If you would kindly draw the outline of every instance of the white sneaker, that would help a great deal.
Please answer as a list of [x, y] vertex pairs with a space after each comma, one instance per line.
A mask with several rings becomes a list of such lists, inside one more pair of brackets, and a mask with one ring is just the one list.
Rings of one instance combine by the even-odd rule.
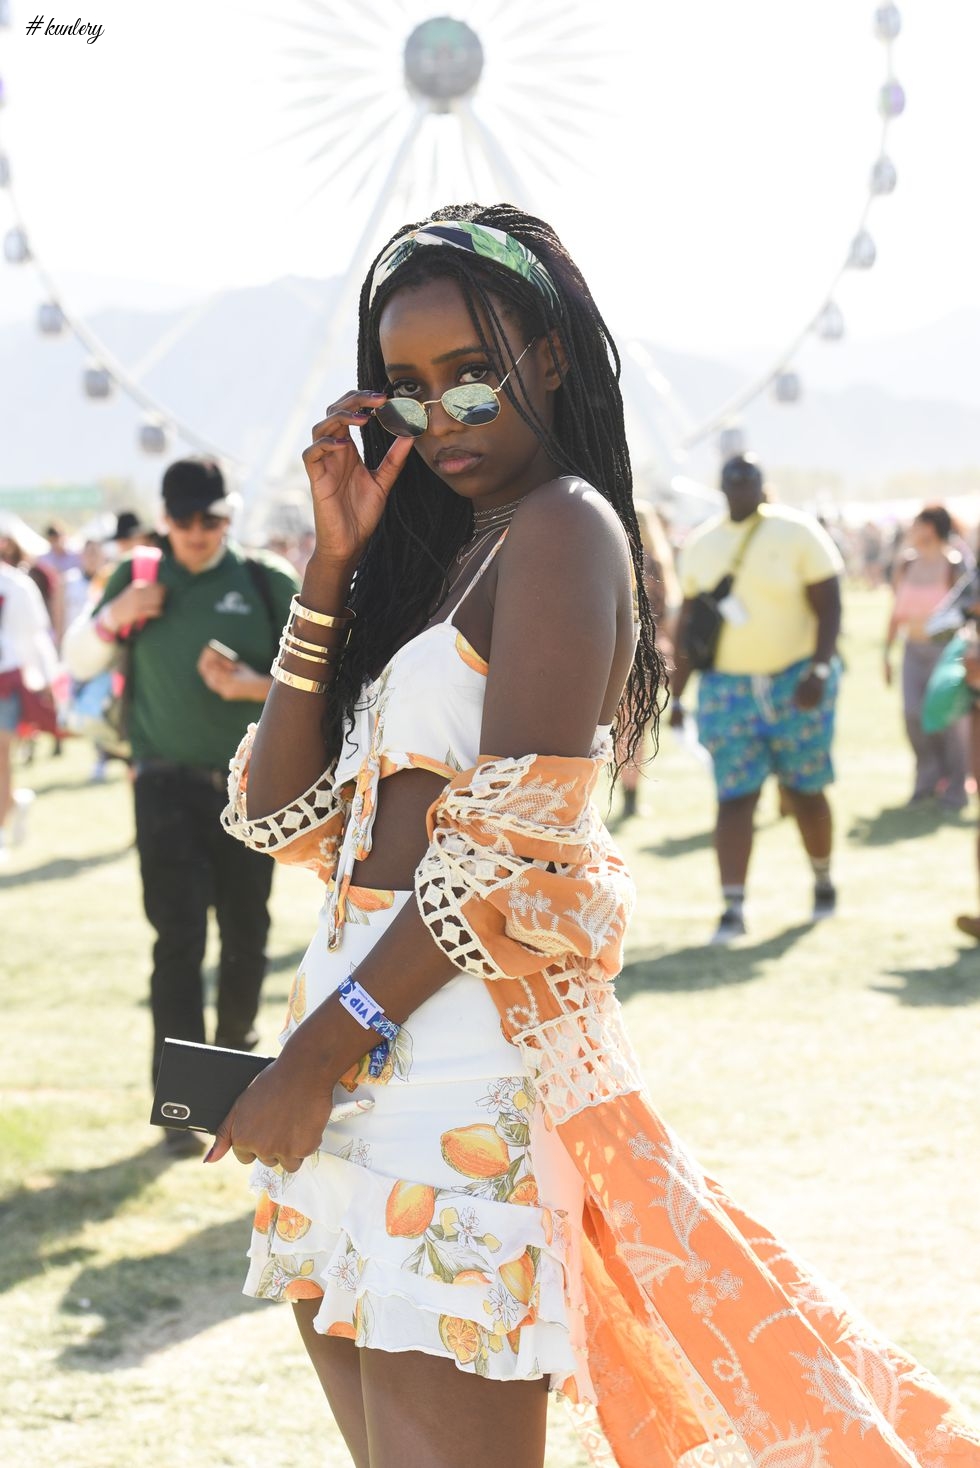
[[27, 833], [27, 821], [30, 810], [36, 798], [36, 794], [32, 789], [21, 788], [14, 791], [12, 796], [13, 808], [10, 819], [10, 846], [19, 846], [25, 841]]
[[717, 928], [710, 940], [710, 946], [723, 946], [746, 934], [744, 918], [737, 909], [728, 908], [723, 912]]

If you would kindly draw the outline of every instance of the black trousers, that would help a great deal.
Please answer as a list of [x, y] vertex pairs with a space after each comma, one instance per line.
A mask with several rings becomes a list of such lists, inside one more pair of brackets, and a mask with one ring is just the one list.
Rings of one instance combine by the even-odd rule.
[[205, 1038], [202, 968], [206, 945], [209, 908], [214, 907], [220, 935], [216, 1044], [250, 1049], [265, 969], [273, 863], [268, 857], [249, 849], [225, 833], [218, 818], [226, 800], [223, 774], [191, 767], [152, 765], [140, 767], [135, 783], [136, 832], [146, 916], [156, 932], [150, 990], [154, 1034], [152, 1071], [155, 1082], [165, 1037], [203, 1042]]

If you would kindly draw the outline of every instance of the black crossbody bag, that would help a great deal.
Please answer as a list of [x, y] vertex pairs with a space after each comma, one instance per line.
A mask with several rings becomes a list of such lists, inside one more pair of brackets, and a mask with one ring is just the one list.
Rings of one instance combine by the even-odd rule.
[[738, 571], [751, 540], [762, 522], [762, 516], [757, 514], [755, 522], [743, 537], [730, 570], [711, 591], [700, 592], [691, 600], [684, 634], [684, 651], [691, 670], [707, 671], [713, 668], [724, 619], [719, 605], [732, 593]]

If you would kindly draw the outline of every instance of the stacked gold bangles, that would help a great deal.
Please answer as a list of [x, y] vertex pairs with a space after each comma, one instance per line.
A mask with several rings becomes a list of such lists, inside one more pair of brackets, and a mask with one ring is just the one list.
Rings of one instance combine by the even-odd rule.
[[[286, 656], [318, 668], [326, 668], [333, 660], [331, 654], [340, 652], [349, 638], [355, 615], [348, 607], [340, 616], [329, 615], [306, 607], [294, 595], [290, 605], [290, 616], [281, 636], [278, 653], [270, 671], [274, 680], [299, 691], [316, 694], [327, 692], [328, 682], [301, 676], [284, 667], [281, 660]], [[301, 636], [294, 630], [297, 622], [305, 623], [311, 629], [325, 628], [334, 631], [346, 631], [346, 635], [337, 643], [324, 643]]]

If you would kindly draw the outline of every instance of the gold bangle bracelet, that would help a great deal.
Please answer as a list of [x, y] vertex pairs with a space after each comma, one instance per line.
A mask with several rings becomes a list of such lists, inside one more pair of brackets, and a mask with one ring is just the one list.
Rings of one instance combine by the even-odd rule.
[[[341, 651], [346, 647], [350, 640], [352, 632], [352, 624], [347, 626], [346, 631], [339, 637], [337, 641], [326, 645], [332, 650]], [[303, 619], [291, 616], [284, 630], [292, 631], [298, 621]], [[317, 624], [310, 624], [315, 627]], [[331, 629], [335, 631], [338, 629]]]
[[330, 664], [331, 660], [324, 656], [316, 656], [299, 651], [290, 646], [286, 641], [282, 640], [279, 646], [279, 657], [290, 656], [306, 663], [324, 667]]
[[292, 648], [306, 650], [319, 659], [329, 660], [331, 653], [338, 650], [330, 648], [318, 643], [311, 643], [297, 637], [287, 627], [283, 631], [280, 640], [280, 646], [288, 646]]
[[328, 684], [296, 675], [281, 667], [277, 659], [273, 664], [271, 670], [271, 675], [274, 680], [299, 691], [315, 694], [321, 694], [327, 692]]
[[347, 628], [355, 619], [355, 613], [347, 607], [341, 616], [335, 616], [322, 613], [306, 607], [298, 601], [298, 597], [294, 595], [290, 604], [292, 614], [315, 625], [339, 629]]
[[328, 654], [339, 649], [339, 645], [327, 645], [319, 643], [310, 642], [298, 637], [292, 630], [292, 621], [283, 629], [282, 640], [288, 640], [292, 646], [316, 653]]

